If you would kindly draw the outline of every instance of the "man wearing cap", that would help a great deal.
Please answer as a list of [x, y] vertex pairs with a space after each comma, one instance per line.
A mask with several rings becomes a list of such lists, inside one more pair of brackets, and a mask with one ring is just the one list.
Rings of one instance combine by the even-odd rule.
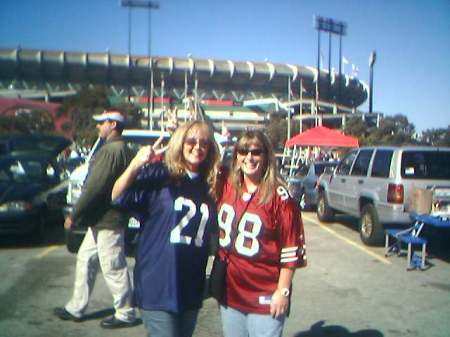
[[113, 297], [115, 313], [112, 317], [103, 319], [100, 325], [104, 328], [117, 328], [134, 326], [136, 322], [136, 312], [134, 307], [133, 293], [124, 250], [124, 233], [128, 220], [127, 215], [111, 206], [111, 193], [114, 183], [126, 168], [132, 159], [133, 155], [126, 145], [121, 135], [124, 127], [125, 121], [124, 115], [118, 110], [111, 109], [93, 117], [97, 123], [96, 127], [100, 138], [104, 139], [105, 143], [91, 160], [88, 176], [83, 187], [83, 192], [75, 206], [71, 215], [66, 218], [64, 226], [67, 230], [75, 226], [87, 226], [88, 229], [77, 254], [74, 289], [72, 297], [64, 308], [55, 308], [54, 314], [63, 320], [82, 321], [89, 302], [89, 296], [94, 286], [98, 265], [102, 270], [105, 281]]

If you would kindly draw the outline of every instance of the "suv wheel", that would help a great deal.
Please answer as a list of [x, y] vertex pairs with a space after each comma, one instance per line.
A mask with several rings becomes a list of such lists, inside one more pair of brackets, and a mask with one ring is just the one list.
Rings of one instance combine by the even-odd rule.
[[319, 192], [318, 205], [317, 203], [316, 213], [319, 220], [325, 222], [330, 222], [333, 220], [334, 216], [334, 210], [329, 207], [327, 198], [326, 197], [324, 192]]
[[359, 230], [361, 239], [365, 244], [373, 246], [376, 245], [382, 245], [384, 237], [383, 228], [379, 221], [378, 215], [375, 207], [371, 204], [366, 204], [362, 209], [361, 213], [360, 220]]

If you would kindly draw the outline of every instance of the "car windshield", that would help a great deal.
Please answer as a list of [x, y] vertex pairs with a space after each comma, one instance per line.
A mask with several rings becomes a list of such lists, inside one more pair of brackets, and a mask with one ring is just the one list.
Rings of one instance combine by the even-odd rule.
[[408, 151], [403, 153], [401, 163], [401, 173], [403, 178], [426, 179], [446, 180], [450, 180], [450, 151]]
[[0, 181], [5, 182], [14, 182], [25, 183], [42, 182], [43, 180], [50, 179], [54, 178], [57, 174], [54, 168], [51, 164], [47, 162], [34, 159], [14, 159], [14, 160], [2, 162], [0, 164]]

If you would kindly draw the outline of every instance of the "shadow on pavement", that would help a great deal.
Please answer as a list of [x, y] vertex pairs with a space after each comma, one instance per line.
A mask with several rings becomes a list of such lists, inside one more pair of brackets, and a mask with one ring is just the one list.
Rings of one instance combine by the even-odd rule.
[[115, 310], [112, 308], [106, 308], [108, 309], [104, 309], [92, 312], [87, 314], [83, 316], [83, 321], [99, 319], [111, 316], [115, 313]]
[[4, 235], [0, 235], [0, 248], [18, 248], [39, 247], [43, 247], [51, 245], [55, 245], [64, 244], [64, 231], [62, 223], [52, 223], [47, 226], [45, 232], [45, 236], [43, 240], [39, 238], [39, 240], [31, 235], [16, 235], [10, 234]]
[[385, 336], [378, 330], [370, 329], [362, 330], [354, 332], [350, 332], [347, 328], [340, 326], [336, 325], [324, 326], [326, 321], [319, 321], [311, 326], [310, 330], [297, 333], [294, 337], [381, 337]]
[[[101, 319], [114, 315], [115, 311], [114, 308], [108, 308], [106, 309], [99, 310], [97, 311], [91, 312], [83, 316], [82, 321], [95, 320]], [[138, 318], [137, 318], [133, 325], [134, 326], [136, 326], [142, 324], [142, 319]]]

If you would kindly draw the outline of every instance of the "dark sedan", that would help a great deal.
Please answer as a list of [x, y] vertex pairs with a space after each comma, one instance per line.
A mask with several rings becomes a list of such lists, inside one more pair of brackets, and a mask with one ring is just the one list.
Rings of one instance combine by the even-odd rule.
[[50, 153], [29, 153], [24, 152], [7, 155], [0, 157], [0, 234], [32, 234], [34, 239], [39, 240], [43, 238], [47, 222], [56, 216], [62, 215], [60, 206], [54, 201], [58, 199], [58, 194], [63, 197], [65, 188], [65, 182], [61, 180], [62, 173], [58, 165], [54, 159], [54, 155]]
[[311, 209], [317, 205], [318, 196], [318, 192], [316, 188], [316, 184], [319, 176], [323, 173], [325, 169], [331, 169], [337, 166], [338, 161], [319, 161], [301, 166], [295, 175], [287, 179], [290, 194], [298, 201], [302, 209]]

